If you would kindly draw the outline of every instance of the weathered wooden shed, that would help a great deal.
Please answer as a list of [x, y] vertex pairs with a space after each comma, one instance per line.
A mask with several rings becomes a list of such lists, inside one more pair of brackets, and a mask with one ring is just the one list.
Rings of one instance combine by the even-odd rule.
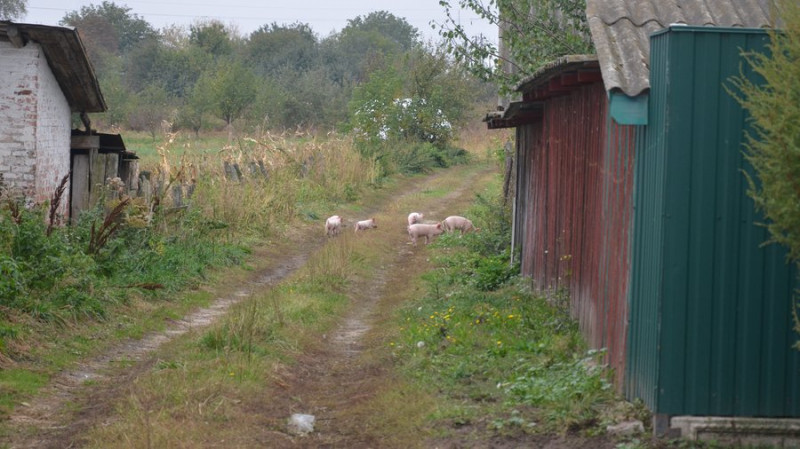
[[610, 119], [608, 99], [603, 85], [599, 63], [595, 56], [566, 56], [546, 66], [520, 85], [521, 101], [511, 103], [507, 111], [486, 118], [489, 128], [516, 127], [516, 191], [514, 205], [514, 245], [521, 250], [521, 273], [531, 278], [537, 289], [553, 291], [563, 289], [569, 292], [572, 313], [579, 318], [581, 329], [593, 348], [606, 348], [607, 362], [615, 369], [620, 385], [624, 372], [626, 333], [626, 294], [628, 270], [628, 234], [631, 212], [630, 201], [633, 176], [634, 130], [631, 125], [619, 125]]
[[[107, 109], [99, 84], [78, 33], [74, 28], [0, 21], [0, 174], [4, 188], [24, 195], [30, 203], [42, 203], [50, 199], [62, 179], [73, 170], [74, 160], [73, 155], [88, 151], [89, 135], [97, 136], [94, 148], [97, 154], [125, 152], [113, 149], [116, 143], [103, 151], [103, 140], [91, 128], [87, 113], [103, 112]], [[76, 192], [75, 184], [92, 184], [106, 180], [79, 169], [71, 175], [68, 193]], [[77, 210], [75, 205], [84, 203], [78, 199], [70, 210], [70, 201], [62, 201], [59, 212], [63, 217]], [[72, 130], [74, 114], [82, 120], [85, 130], [76, 132]], [[119, 176], [120, 165], [111, 165], [112, 171], [103, 170], [103, 176]], [[135, 165], [124, 168], [135, 170]]]
[[111, 178], [119, 178], [126, 188], [127, 192], [135, 192], [138, 188], [139, 177], [138, 160], [136, 154], [127, 150], [121, 135], [72, 130], [71, 153], [70, 217], [77, 217], [81, 211], [89, 209], [101, 199], [107, 180]]
[[[531, 278], [535, 287], [549, 290], [564, 288], [570, 294], [571, 308], [592, 348], [607, 348], [606, 360], [615, 371], [616, 386], [631, 399], [642, 398], [658, 418], [657, 430], [665, 431], [674, 415], [770, 416], [797, 417], [799, 371], [790, 347], [786, 320], [776, 330], [767, 325], [780, 309], [790, 320], [791, 270], [777, 252], [751, 257], [742, 252], [733, 260], [732, 238], [715, 235], [715, 228], [670, 220], [657, 227], [646, 220], [664, 220], [666, 209], [653, 207], [668, 200], [679, 211], [692, 195], [666, 197], [665, 185], [680, 190], [689, 186], [674, 179], [672, 170], [692, 170], [692, 179], [707, 180], [720, 171], [713, 156], [691, 156], [681, 169], [674, 164], [674, 153], [693, 154], [688, 144], [703, 146], [689, 130], [728, 129], [720, 138], [720, 151], [739, 155], [743, 149], [742, 112], [731, 98], [726, 108], [709, 108], [711, 85], [697, 85], [681, 98], [698, 107], [696, 115], [676, 107], [677, 103], [653, 101], [664, 96], [677, 102], [671, 89], [689, 79], [705, 79], [721, 90], [720, 65], [740, 63], [737, 42], [726, 35], [703, 49], [727, 55], [725, 61], [690, 51], [688, 46], [670, 46], [669, 61], [694, 60], [693, 68], [680, 73], [651, 56], [651, 36], [676, 24], [726, 28], [771, 27], [769, 0], [718, 0], [712, 3], [681, 0], [587, 0], [587, 17], [598, 56], [568, 56], [552, 63], [518, 86], [523, 99], [486, 118], [489, 128], [515, 127], [517, 161], [513, 243], [521, 253], [522, 273]], [[747, 288], [763, 293], [727, 307], [721, 296], [703, 297], [702, 292], [745, 294], [724, 282], [737, 280], [749, 267], [759, 274]], [[747, 353], [770, 364], [747, 370], [749, 358], [733, 355], [738, 349], [731, 341], [742, 341], [758, 337]], [[683, 289], [666, 281], [679, 272], [688, 273]], [[684, 240], [661, 240], [655, 229], [672, 236], [680, 227]], [[668, 134], [685, 145], [681, 149], [663, 144]], [[715, 242], [711, 252], [690, 249], [694, 243], [707, 250], [707, 242]], [[739, 212], [745, 209], [746, 199], [738, 196], [735, 202]], [[601, 80], [587, 81], [587, 73], [600, 71]], [[744, 370], [736, 381], [716, 381], [725, 376], [737, 376], [737, 370]], [[763, 324], [747, 323], [752, 311]], [[736, 265], [739, 272], [715, 272]], [[660, 83], [651, 88], [651, 70]], [[663, 258], [680, 250], [685, 257]], [[675, 125], [689, 121], [689, 128], [679, 129]], [[769, 371], [775, 362], [780, 374]], [[716, 268], [704, 272], [707, 262]], [[661, 157], [652, 156], [662, 147]], [[725, 217], [733, 222], [744, 218]]]

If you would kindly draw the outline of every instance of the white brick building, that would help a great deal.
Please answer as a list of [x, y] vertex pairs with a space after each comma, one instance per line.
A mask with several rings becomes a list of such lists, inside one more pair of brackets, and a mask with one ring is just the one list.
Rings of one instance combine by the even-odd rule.
[[[106, 108], [96, 77], [77, 32], [71, 28], [24, 24], [0, 21], [0, 172], [4, 188], [22, 193], [31, 202], [43, 203], [52, 196], [62, 178], [70, 172], [70, 160], [72, 113], [104, 112]], [[60, 212], [66, 215], [68, 202], [66, 197], [61, 204]]]

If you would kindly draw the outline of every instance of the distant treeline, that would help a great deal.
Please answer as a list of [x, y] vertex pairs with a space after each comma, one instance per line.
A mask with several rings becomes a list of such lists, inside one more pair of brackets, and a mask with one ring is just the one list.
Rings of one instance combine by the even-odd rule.
[[[166, 122], [172, 128], [200, 133], [232, 125], [239, 131], [294, 129], [298, 127], [323, 129], [366, 128], [364, 120], [353, 122], [355, 116], [366, 111], [379, 123], [374, 128], [386, 135], [385, 117], [402, 101], [415, 105], [414, 120], [437, 116], [433, 128], [441, 127], [442, 121], [455, 126], [471, 112], [474, 104], [492, 102], [492, 88], [475, 80], [446, 53], [444, 46], [421, 41], [419, 31], [404, 20], [382, 10], [354, 18], [339, 32], [321, 38], [306, 24], [268, 24], [245, 36], [218, 21], [199, 22], [186, 28], [175, 26], [157, 30], [126, 7], [105, 1], [66, 14], [61, 23], [78, 29], [97, 73], [109, 110], [92, 118], [99, 127], [116, 127], [158, 133]], [[417, 131], [418, 137], [431, 141], [431, 131]]]

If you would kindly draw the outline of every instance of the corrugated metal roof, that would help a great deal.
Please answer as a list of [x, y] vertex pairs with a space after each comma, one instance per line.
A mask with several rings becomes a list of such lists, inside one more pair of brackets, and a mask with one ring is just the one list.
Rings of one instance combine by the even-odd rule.
[[523, 94], [523, 101], [511, 102], [505, 110], [488, 112], [484, 119], [488, 124], [489, 129], [516, 127], [536, 119], [540, 119], [543, 108], [543, 101], [555, 96], [559, 96], [585, 85], [601, 81], [598, 61], [596, 55], [566, 55], [547, 64], [525, 79], [515, 89]]
[[78, 33], [74, 28], [20, 23], [15, 23], [8, 21], [0, 21], [0, 40], [6, 40], [20, 46], [30, 41], [38, 43], [41, 47], [47, 61], [73, 112], [104, 112], [107, 108], [97, 78]]
[[666, 28], [672, 24], [682, 24], [700, 26], [763, 28], [773, 26], [770, 18], [771, 0], [587, 0], [587, 18], [600, 63], [606, 91], [619, 90], [630, 96], [636, 96], [649, 88], [649, 37], [653, 32]]
[[519, 92], [524, 92], [543, 80], [547, 79], [555, 74], [568, 70], [574, 70], [580, 67], [592, 67], [596, 68], [598, 61], [596, 55], [566, 55], [546, 64], [531, 75], [520, 82], [515, 90]]

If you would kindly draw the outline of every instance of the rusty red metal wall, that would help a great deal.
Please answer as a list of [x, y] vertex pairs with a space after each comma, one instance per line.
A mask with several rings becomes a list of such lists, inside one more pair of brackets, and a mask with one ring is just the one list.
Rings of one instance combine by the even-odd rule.
[[530, 277], [538, 290], [568, 289], [572, 314], [579, 320], [581, 329], [592, 348], [607, 348], [606, 362], [615, 369], [618, 388], [624, 376], [629, 264], [629, 235], [632, 207], [633, 162], [635, 134], [633, 127], [617, 125], [607, 118], [608, 101], [602, 82], [576, 88], [570, 94], [547, 99], [541, 121], [517, 127], [518, 151], [518, 190], [515, 223], [519, 230], [522, 274]]

